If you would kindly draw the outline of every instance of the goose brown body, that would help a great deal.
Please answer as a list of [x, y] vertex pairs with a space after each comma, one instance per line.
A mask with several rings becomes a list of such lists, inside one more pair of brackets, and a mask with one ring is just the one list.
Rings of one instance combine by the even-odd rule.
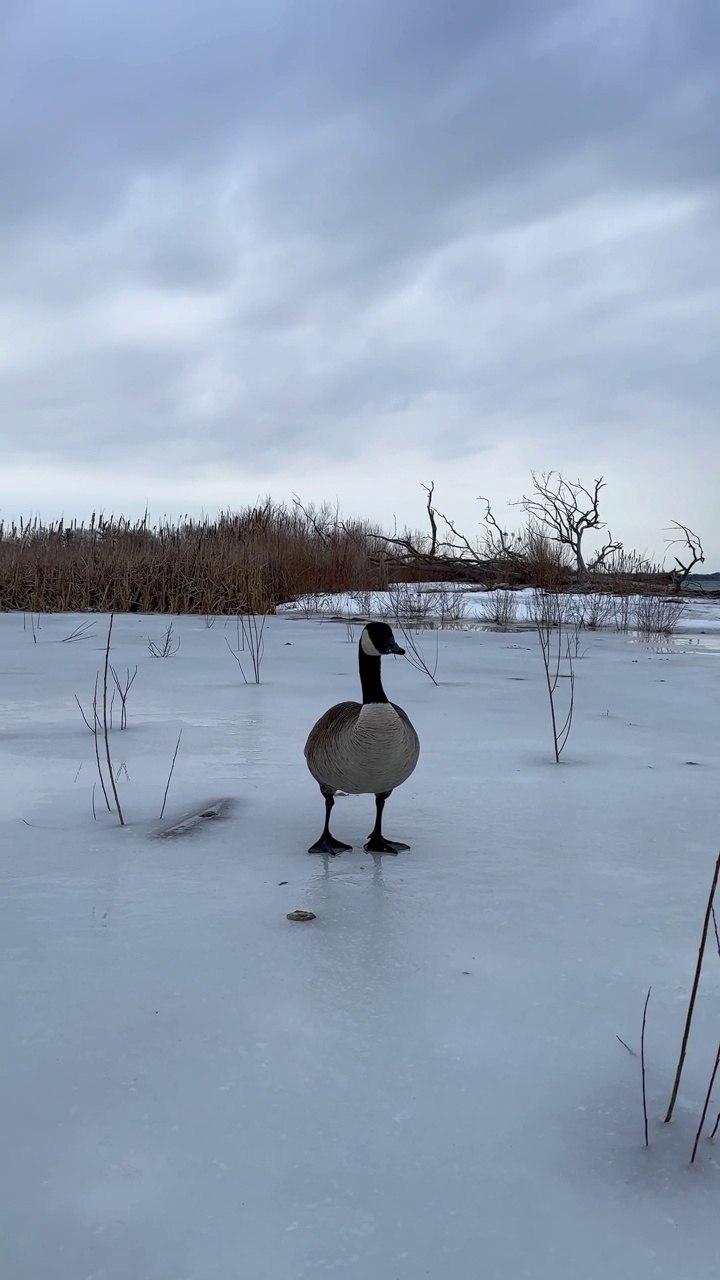
[[394, 703], [363, 704], [355, 702], [342, 702], [327, 710], [311, 731], [305, 747], [305, 755], [310, 772], [321, 786], [354, 794], [375, 794], [392, 791], [408, 779], [418, 763], [420, 747], [418, 736], [406, 712]]

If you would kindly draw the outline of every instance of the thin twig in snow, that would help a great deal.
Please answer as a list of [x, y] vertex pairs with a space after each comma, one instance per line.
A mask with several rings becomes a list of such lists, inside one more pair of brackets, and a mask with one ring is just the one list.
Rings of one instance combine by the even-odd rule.
[[78, 706], [84, 722], [91, 733], [97, 734], [97, 717], [95, 727], [91, 725], [86, 715], [77, 695], [75, 695], [75, 700]]
[[163, 818], [168, 794], [182, 735], [182, 729], [181, 727], [178, 737], [165, 790], [160, 816], [160, 820]]
[[637, 1057], [637, 1053], [618, 1035], [615, 1037], [628, 1052], [632, 1057]]
[[436, 674], [439, 660], [439, 631], [435, 630], [435, 650], [434, 661], [426, 659], [423, 648], [419, 641], [401, 621], [395, 620], [404, 639], [406, 647], [406, 659], [415, 669], [426, 674], [435, 686], [437, 686]]
[[645, 1036], [647, 1015], [647, 1011], [651, 993], [651, 987], [649, 987], [646, 998], [643, 1013], [641, 1036], [641, 1065], [642, 1087], [642, 1095], [644, 1126], [644, 1134], [645, 1146], [649, 1147], [648, 1120], [646, 1082], [645, 1041]]
[[[707, 1091], [700, 1121], [696, 1135], [690, 1163], [694, 1163], [702, 1131], [709, 1106], [712, 1091], [720, 1063], [720, 1044], [719, 1044]], [[717, 1121], [711, 1136], [714, 1136], [717, 1126]]]
[[664, 1123], [669, 1123], [672, 1117], [676, 1101], [685, 1060], [696, 999], [698, 990], [708, 931], [718, 879], [720, 875], [720, 852], [716, 862], [706, 909], [692, 989], [677, 1068], [670, 1100]]
[[97, 727], [94, 732], [94, 746], [98, 773], [103, 794], [108, 812], [111, 812], [111, 807], [103, 775], [99, 747], [99, 726], [100, 724], [98, 712], [98, 693], [99, 673], [96, 673], [93, 703], [93, 711], [94, 721]]

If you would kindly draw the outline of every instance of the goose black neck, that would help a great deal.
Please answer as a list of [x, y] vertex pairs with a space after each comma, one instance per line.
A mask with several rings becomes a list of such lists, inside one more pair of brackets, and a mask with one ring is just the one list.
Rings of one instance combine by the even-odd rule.
[[382, 703], [387, 703], [388, 700], [383, 688], [381, 678], [381, 658], [378, 656], [368, 655], [359, 644], [359, 668], [363, 699], [363, 704]]

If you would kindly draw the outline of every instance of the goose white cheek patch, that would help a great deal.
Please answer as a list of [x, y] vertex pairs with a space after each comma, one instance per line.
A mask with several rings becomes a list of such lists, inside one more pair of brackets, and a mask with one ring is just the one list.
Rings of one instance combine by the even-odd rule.
[[381, 657], [381, 654], [374, 645], [370, 637], [366, 631], [364, 631], [361, 637], [361, 644], [363, 652], [367, 655]]

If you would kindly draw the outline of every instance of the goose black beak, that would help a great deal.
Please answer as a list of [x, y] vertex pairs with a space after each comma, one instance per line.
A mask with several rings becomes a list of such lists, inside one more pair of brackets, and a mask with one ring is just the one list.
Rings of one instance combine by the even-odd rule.
[[388, 642], [387, 649], [387, 653], [391, 653], [403, 656], [405, 655], [405, 649], [399, 646], [396, 641], [393, 640]]

